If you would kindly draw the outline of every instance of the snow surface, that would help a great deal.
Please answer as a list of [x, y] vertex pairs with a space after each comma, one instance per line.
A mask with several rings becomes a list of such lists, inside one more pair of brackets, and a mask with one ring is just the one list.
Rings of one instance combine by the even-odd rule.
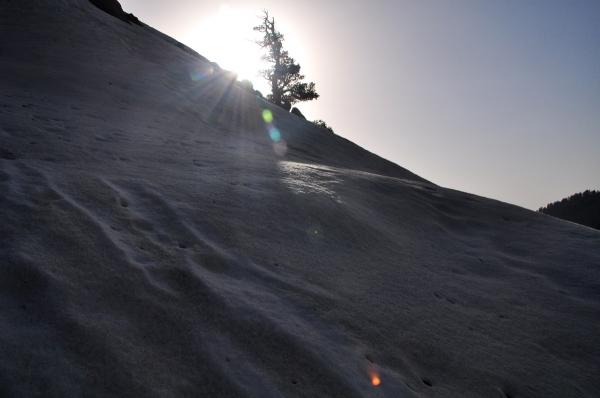
[[[212, 70], [210, 63], [155, 30], [116, 19], [83, 0], [3, 0], [0, 13], [0, 327], [0, 396], [298, 397], [600, 397], [600, 232], [504, 203], [439, 187], [338, 137], [269, 105], [233, 84], [230, 74]], [[269, 107], [283, 140], [274, 144], [260, 114]], [[376, 375], [381, 385], [371, 385]]]

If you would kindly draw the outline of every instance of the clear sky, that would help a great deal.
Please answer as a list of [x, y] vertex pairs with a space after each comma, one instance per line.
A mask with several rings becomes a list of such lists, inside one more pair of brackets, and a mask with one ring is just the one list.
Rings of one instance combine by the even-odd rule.
[[252, 72], [260, 66], [257, 48], [251, 43], [252, 27], [263, 9], [269, 10], [286, 39], [286, 46], [299, 63], [308, 79], [316, 82], [321, 99], [298, 106], [309, 119], [324, 119], [340, 135], [440, 185], [498, 199], [533, 209], [585, 189], [600, 189], [600, 0], [568, 0], [391, 0], [387, 1], [313, 0], [200, 1], [196, 0], [121, 0], [124, 9], [159, 30], [183, 42], [213, 61], [250, 79], [266, 94], [265, 86]]

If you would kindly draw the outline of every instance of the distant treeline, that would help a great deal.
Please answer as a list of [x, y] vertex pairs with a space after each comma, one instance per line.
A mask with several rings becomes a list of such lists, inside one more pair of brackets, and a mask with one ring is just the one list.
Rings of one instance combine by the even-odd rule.
[[544, 207], [542, 207], [537, 211], [559, 218], [588, 226], [600, 230], [600, 191], [591, 190], [587, 190], [581, 193], [577, 193], [571, 196], [556, 202], [551, 203]]

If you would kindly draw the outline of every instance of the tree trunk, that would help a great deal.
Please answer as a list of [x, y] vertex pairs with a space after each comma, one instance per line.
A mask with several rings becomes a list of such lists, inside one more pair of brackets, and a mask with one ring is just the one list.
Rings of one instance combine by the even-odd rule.
[[[272, 98], [272, 102], [277, 105], [281, 106], [282, 93], [279, 85], [280, 75], [281, 47], [274, 43], [273, 53], [275, 62], [275, 66], [273, 75], [271, 79]], [[275, 29], [275, 22], [273, 18], [270, 24], [271, 32], [272, 37], [277, 37], [277, 33]]]

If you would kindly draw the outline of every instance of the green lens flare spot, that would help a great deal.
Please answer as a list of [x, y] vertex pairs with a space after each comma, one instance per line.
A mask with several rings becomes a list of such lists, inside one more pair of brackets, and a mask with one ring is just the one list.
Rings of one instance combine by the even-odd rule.
[[262, 117], [266, 124], [267, 123], [272, 123], [273, 119], [273, 115], [271, 111], [268, 109], [264, 109], [262, 112]]

